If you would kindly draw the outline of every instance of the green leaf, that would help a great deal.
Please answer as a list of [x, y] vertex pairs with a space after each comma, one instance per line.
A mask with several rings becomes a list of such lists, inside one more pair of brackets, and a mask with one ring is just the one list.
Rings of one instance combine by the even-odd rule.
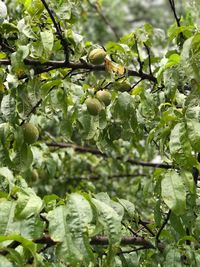
[[37, 36], [32, 29], [30, 24], [27, 24], [24, 18], [20, 20], [17, 25], [19, 32], [23, 33], [25, 36], [29, 38], [35, 40], [33, 39], [37, 40]]
[[184, 214], [184, 213], [186, 209], [186, 193], [182, 178], [177, 172], [173, 170], [170, 170], [165, 173], [161, 182], [161, 191], [162, 197], [167, 206], [177, 215], [179, 215]]
[[30, 168], [30, 166], [33, 160], [33, 155], [30, 146], [24, 143], [23, 143], [21, 147], [17, 147], [15, 158], [14, 157], [13, 161], [15, 165], [17, 170], [24, 170], [24, 171]]
[[179, 174], [182, 176], [183, 180], [184, 183], [187, 189], [190, 193], [194, 194], [196, 190], [196, 186], [195, 183], [194, 178], [191, 172], [187, 171], [183, 171]]
[[87, 113], [83, 112], [78, 116], [78, 121], [79, 121], [82, 127], [81, 131], [84, 138], [88, 140], [94, 138], [95, 134], [97, 133], [97, 129], [99, 125], [99, 123], [98, 116], [92, 116]]
[[45, 52], [50, 53], [52, 51], [54, 42], [54, 36], [51, 30], [46, 30], [42, 32], [40, 32], [42, 42]]
[[70, 229], [67, 223], [67, 208], [63, 205], [59, 206], [53, 210], [48, 213], [47, 218], [49, 221], [49, 232], [51, 236], [51, 238], [55, 241], [60, 242], [60, 243], [57, 247], [57, 249], [58, 257], [65, 260], [73, 266], [75, 267], [81, 262], [82, 262], [83, 258], [79, 251], [76, 247], [73, 240], [72, 235], [70, 232]]
[[17, 204], [12, 201], [8, 201], [4, 199], [1, 199], [0, 202], [0, 219], [1, 217], [0, 224], [0, 235], [9, 235], [13, 233], [14, 227], [13, 228], [14, 214], [16, 205]]
[[172, 226], [176, 232], [177, 233], [180, 235], [181, 238], [183, 236], [186, 235], [186, 231], [185, 231], [183, 223], [180, 217], [181, 216], [178, 216], [174, 213], [172, 212], [170, 216], [170, 222]]
[[171, 42], [174, 38], [179, 37], [177, 36], [181, 33], [187, 34], [186, 35], [190, 36], [192, 35], [192, 31], [194, 28], [194, 26], [186, 25], [188, 26], [180, 26], [180, 27], [175, 24], [173, 25], [172, 25], [168, 31], [169, 41]]
[[89, 222], [90, 224], [93, 218], [93, 214], [92, 209], [88, 201], [81, 195], [77, 193], [74, 193], [69, 196], [67, 203], [67, 218], [71, 232], [72, 233], [76, 236], [77, 235], [81, 235], [85, 233], [87, 233], [87, 229]]
[[4, 96], [1, 102], [1, 111], [5, 119], [9, 121], [13, 121], [15, 118], [16, 117], [15, 102], [14, 98], [9, 94]]
[[92, 198], [91, 202], [93, 203], [96, 209], [97, 215], [97, 219], [101, 225], [102, 225], [105, 232], [108, 236], [110, 244], [119, 244], [119, 243], [121, 239], [121, 218], [113, 208], [99, 200]]
[[0, 242], [9, 241], [18, 241], [24, 248], [25, 249], [30, 251], [35, 260], [35, 263], [37, 263], [37, 252], [36, 254], [37, 245], [31, 241], [19, 235], [10, 235], [6, 236], [0, 236]]
[[11, 134], [11, 128], [9, 124], [10, 123], [3, 123], [1, 124], [0, 125], [0, 159], [1, 165], [11, 167], [13, 167], [13, 165], [10, 158], [9, 151], [9, 147], [8, 147], [10, 140], [9, 141]]
[[30, 239], [39, 239], [43, 235], [45, 227], [45, 223], [38, 217], [40, 216], [32, 216], [29, 218], [23, 219], [19, 218], [17, 221], [17, 217], [14, 222], [14, 226], [13, 233], [15, 230], [19, 233], [25, 238]]
[[118, 51], [122, 53], [126, 52], [125, 51], [125, 48], [124, 50], [123, 45], [121, 45], [118, 43], [112, 42], [108, 42], [106, 45], [106, 50], [110, 52], [110, 53]]
[[18, 0], [23, 3], [26, 9], [31, 16], [35, 16], [39, 14], [43, 11], [44, 7], [42, 3], [43, 2], [41, 2], [38, 0], [25, 0], [27, 1]]
[[120, 217], [122, 220], [124, 213], [124, 207], [117, 202], [110, 199], [109, 195], [107, 193], [101, 192], [102, 193], [95, 194], [95, 198], [99, 200], [112, 207], [117, 213]]
[[93, 218], [93, 214], [92, 209], [89, 202], [81, 195], [76, 193], [72, 194], [71, 194], [67, 202], [67, 222], [71, 235], [72, 233], [74, 243], [77, 248], [80, 252], [79, 252], [82, 256], [84, 264], [86, 267], [90, 265], [90, 263], [94, 261], [94, 256], [91, 249], [90, 242], [89, 244], [88, 230], [90, 227], [90, 222], [91, 224]]
[[[7, 255], [7, 259], [8, 258], [13, 262], [15, 267], [20, 267], [24, 265], [24, 262], [25, 260], [21, 254], [14, 249], [8, 248], [4, 248], [4, 251], [9, 253], [9, 255]], [[0, 267], [1, 267], [1, 263], [2, 263], [0, 258]], [[3, 266], [5, 266], [4, 264]]]
[[187, 134], [186, 128], [184, 123], [177, 123], [171, 132], [169, 146], [171, 155], [175, 162], [181, 166], [187, 169], [191, 169], [192, 167], [193, 166], [197, 164], [197, 162], [195, 158], [192, 154], [192, 150]]
[[190, 142], [192, 147], [196, 152], [200, 152], [200, 123], [197, 121], [193, 119], [187, 119], [186, 124], [187, 122], [187, 131], [189, 139]]
[[195, 267], [200, 265], [200, 256], [199, 252], [193, 251], [193, 261], [191, 263], [191, 267]]
[[25, 219], [29, 218], [34, 215], [38, 215], [42, 208], [43, 204], [42, 200], [37, 196], [34, 194], [28, 194], [20, 192], [19, 191], [18, 196], [16, 210], [16, 217], [20, 219]]
[[0, 169], [0, 176], [3, 176], [8, 181], [9, 185], [9, 191], [11, 194], [12, 189], [14, 185], [14, 179], [13, 174], [7, 167], [3, 167], [1, 168]]
[[192, 236], [187, 236], [189, 235], [183, 237], [178, 241], [178, 245], [182, 245], [186, 242], [184, 241], [189, 241], [194, 243], [198, 241]]
[[117, 99], [114, 104], [114, 108], [113, 113], [115, 118], [118, 118], [122, 120], [129, 118], [129, 107], [131, 103], [132, 99], [129, 93], [125, 92], [119, 94]]
[[181, 255], [179, 251], [175, 248], [170, 248], [168, 252], [167, 253], [166, 258], [164, 263], [164, 267], [182, 267], [181, 259]]
[[118, 199], [120, 198], [117, 199], [118, 201], [124, 208], [130, 217], [131, 218], [133, 219], [135, 217], [136, 211], [135, 213], [135, 208], [134, 204], [129, 201], [125, 199]]
[[162, 219], [161, 208], [161, 199], [159, 198], [156, 203], [156, 205], [154, 209], [154, 217], [156, 225], [159, 227], [161, 226]]
[[[186, 115], [185, 113], [187, 119], [192, 120], [200, 121], [200, 107], [199, 105], [195, 106], [197, 105], [193, 106], [189, 106], [186, 111]], [[192, 104], [191, 102], [190, 100], [190, 104]]]
[[4, 22], [2, 26], [3, 30], [4, 33], [17, 32], [18, 32], [18, 30], [16, 26], [12, 23]]
[[[63, 206], [58, 207], [53, 211], [49, 212], [47, 219], [51, 218], [49, 228], [53, 238], [57, 241], [63, 241], [60, 247], [59, 245], [58, 252], [60, 257], [65, 259], [75, 266], [75, 259], [78, 263], [79, 261], [83, 262], [86, 267], [90, 265], [90, 263], [94, 261], [94, 257], [89, 243], [88, 231], [89, 227], [89, 223], [91, 223], [93, 216], [92, 209], [88, 201], [80, 194], [75, 193], [71, 194], [67, 202], [67, 209]], [[59, 225], [54, 224], [55, 217], [51, 217], [57, 215], [57, 219], [61, 219], [60, 216], [62, 216], [62, 219], [59, 223]], [[64, 256], [61, 255], [65, 252]], [[62, 232], [58, 232], [61, 230], [62, 228]]]
[[0, 255], [0, 267], [14, 267], [15, 265], [4, 256]]

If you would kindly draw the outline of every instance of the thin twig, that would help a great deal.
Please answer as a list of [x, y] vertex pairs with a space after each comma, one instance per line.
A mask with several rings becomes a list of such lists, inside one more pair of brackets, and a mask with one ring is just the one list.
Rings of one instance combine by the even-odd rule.
[[34, 113], [37, 108], [38, 107], [39, 107], [42, 102], [42, 99], [40, 99], [31, 109], [28, 114], [27, 113], [26, 119], [23, 119], [20, 124], [21, 127], [25, 122], [30, 116], [30, 115]]
[[145, 42], [144, 45], [146, 49], [148, 57], [148, 61], [149, 69], [150, 74], [153, 75], [151, 65], [151, 54], [150, 49]]
[[[180, 16], [179, 18], [176, 12], [176, 9], [174, 0], [169, 0], [169, 3], [174, 15], [176, 22], [178, 27], [181, 27], [180, 20]], [[181, 39], [184, 43], [185, 39], [185, 38], [182, 32], [179, 33], [181, 34], [179, 34], [181, 38]]]
[[155, 236], [155, 233], [148, 227], [148, 223], [141, 220], [139, 220], [139, 224], [140, 224], [153, 236]]
[[[40, 100], [39, 98], [39, 101], [34, 105], [26, 116], [26, 118], [21, 121], [20, 126], [22, 126], [25, 122], [31, 115], [32, 114], [36, 111], [36, 109], [40, 106], [43, 101], [42, 97]], [[47, 95], [56, 87], [54, 86], [51, 88], [50, 87], [49, 93], [48, 91]]]
[[159, 230], [156, 235], [156, 239], [157, 243], [159, 242], [159, 238], [162, 231], [168, 222], [169, 219], [171, 214], [171, 210], [169, 210], [165, 219]]
[[139, 72], [140, 74], [143, 73], [143, 66], [144, 62], [141, 60], [139, 51], [137, 39], [135, 37], [135, 45], [137, 53], [137, 60], [139, 64]]
[[134, 236], [138, 236], [138, 235], [132, 228], [128, 226], [124, 223], [122, 221], [122, 225], [130, 231], [133, 235]]
[[136, 87], [143, 79], [142, 78], [138, 81], [132, 86], [130, 88], [128, 91], [130, 91]]
[[117, 255], [124, 254], [128, 254], [134, 252], [136, 252], [141, 250], [150, 249], [144, 246], [143, 246], [141, 247], [127, 251], [121, 251], [117, 253]]
[[178, 27], [181, 27], [180, 23], [180, 19], [177, 15], [176, 11], [175, 4], [174, 0], [169, 0], [170, 5], [174, 15], [176, 22]]

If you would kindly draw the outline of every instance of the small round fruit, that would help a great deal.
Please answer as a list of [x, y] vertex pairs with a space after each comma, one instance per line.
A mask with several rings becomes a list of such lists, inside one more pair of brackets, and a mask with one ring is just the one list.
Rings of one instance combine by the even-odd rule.
[[118, 91], [123, 92], [130, 91], [131, 87], [131, 85], [126, 81], [122, 82], [117, 82], [116, 84], [116, 88]]
[[98, 65], [103, 63], [106, 56], [106, 51], [105, 53], [104, 49], [100, 48], [95, 48], [97, 49], [93, 49], [89, 54], [89, 57], [88, 58], [90, 62], [91, 63], [95, 65]]
[[37, 140], [39, 136], [39, 132], [37, 128], [34, 124], [30, 123], [25, 123], [23, 126], [23, 130], [24, 138], [25, 142], [29, 144], [32, 144], [37, 141]]
[[90, 98], [86, 99], [85, 104], [86, 102], [87, 109], [90, 115], [91, 115], [95, 116], [99, 114], [102, 108], [102, 106], [99, 100], [98, 99], [89, 97]]
[[104, 106], [108, 106], [111, 102], [111, 96], [110, 92], [109, 92], [105, 90], [100, 90], [102, 91], [99, 91], [96, 93], [96, 97], [106, 105]]
[[50, 175], [49, 174], [47, 170], [45, 168], [44, 170], [44, 166], [43, 169], [38, 170], [38, 175], [40, 180], [48, 180]]
[[37, 181], [39, 177], [38, 173], [36, 169], [33, 169], [31, 172], [31, 179], [33, 182]]

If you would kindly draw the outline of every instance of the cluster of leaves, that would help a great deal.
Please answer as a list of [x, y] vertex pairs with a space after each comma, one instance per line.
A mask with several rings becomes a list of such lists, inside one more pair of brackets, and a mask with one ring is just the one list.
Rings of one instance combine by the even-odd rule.
[[[74, 0], [68, 1], [20, 0], [0, 2], [0, 200], [0, 262], [7, 266], [130, 266], [200, 266], [199, 242], [200, 212], [199, 206], [200, 138], [200, 102], [199, 45], [200, 35], [198, 26], [199, 14], [193, 14], [193, 7], [199, 7], [199, 0], [193, 1], [184, 12], [185, 18], [179, 18], [174, 1], [168, 0], [176, 22], [168, 29], [166, 38], [162, 38], [158, 29], [147, 23], [129, 32], [117, 29], [103, 12], [104, 7], [100, 1], [84, 1]], [[111, 103], [107, 106], [102, 105], [102, 109], [94, 116], [90, 115], [87, 109], [85, 100], [96, 95], [102, 89], [110, 93]], [[26, 142], [23, 132], [23, 125], [30, 122], [36, 126], [40, 133], [38, 141], [30, 145]], [[91, 50], [103, 46], [106, 52], [104, 63], [92, 65], [87, 58]], [[95, 43], [102, 24], [113, 33], [111, 38], [102, 38], [102, 43]], [[99, 26], [93, 19], [93, 24], [87, 19], [92, 9], [95, 16], [99, 15], [101, 22]], [[127, 83], [131, 86], [125, 92], [119, 91], [119, 83]], [[90, 22], [90, 31], [83, 33]], [[116, 19], [112, 22], [116, 25], [121, 21]], [[87, 40], [91, 37], [94, 30], [94, 40]], [[117, 41], [110, 41], [114, 35]]]
[[[43, 200], [29, 187], [21, 177], [19, 177], [16, 185], [13, 184], [14, 178], [12, 174], [5, 166], [0, 169], [0, 174], [5, 177], [10, 187], [10, 194], [12, 191], [12, 198], [5, 194], [1, 198], [0, 206], [1, 222], [0, 238], [1, 246], [5, 247], [1, 254], [1, 264], [6, 264], [6, 266], [25, 266], [25, 264], [34, 262], [34, 266], [46, 266], [45, 263], [51, 262], [52, 266], [65, 266], [64, 261], [72, 266], [94, 266], [98, 261], [98, 253], [103, 255], [108, 248], [103, 248], [92, 251], [90, 243], [98, 241], [97, 235], [105, 233], [107, 237], [104, 241], [105, 245], [109, 243], [109, 259], [105, 256], [103, 262], [111, 261], [108, 265], [114, 260], [112, 250], [116, 250], [121, 240], [123, 230], [121, 227], [121, 221], [127, 217], [133, 218], [135, 210], [134, 204], [124, 199], [119, 199], [115, 201], [111, 200], [106, 193], [101, 193], [93, 196], [83, 193], [73, 193], [62, 199], [55, 195], [51, 195], [45, 196]], [[125, 234], [127, 229], [124, 229]]]

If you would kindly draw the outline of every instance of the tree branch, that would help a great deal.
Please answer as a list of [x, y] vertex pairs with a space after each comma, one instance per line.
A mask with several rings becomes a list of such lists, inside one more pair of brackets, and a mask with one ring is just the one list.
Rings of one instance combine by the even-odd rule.
[[[84, 147], [73, 144], [64, 143], [48, 142], [45, 144], [50, 147], [68, 148], [72, 148], [76, 151], [80, 153], [90, 153], [95, 155], [105, 157], [103, 158], [108, 158], [109, 156], [105, 153], [103, 153], [97, 149], [89, 147]], [[129, 164], [137, 165], [145, 167], [162, 168], [166, 169], [170, 169], [174, 168], [174, 166], [170, 164], [160, 163], [156, 163], [140, 161], [131, 159], [127, 159], [126, 162], [131, 163]], [[118, 160], [123, 160], [123, 156], [119, 156], [115, 158]]]
[[65, 57], [65, 62], [69, 63], [69, 49], [67, 40], [63, 36], [62, 30], [59, 23], [55, 21], [57, 20], [55, 18], [53, 14], [53, 13], [50, 9], [45, 0], [41, 0], [41, 2], [42, 2], [50, 17], [53, 23], [56, 30], [57, 35], [60, 40], [64, 51]]
[[[128, 178], [128, 177], [132, 178], [142, 176], [142, 177], [146, 177], [148, 175], [144, 174], [125, 174], [121, 173], [123, 174], [118, 174], [108, 175], [107, 177], [111, 179], [116, 178]], [[94, 176], [90, 175], [92, 176], [77, 176], [67, 177], [67, 179], [72, 180], [97, 180], [101, 178], [101, 176], [93, 175]]]
[[45, 235], [41, 238], [33, 240], [34, 243], [39, 244], [45, 244], [51, 246], [53, 246], [57, 244], [59, 242], [57, 242], [53, 240], [52, 239], [49, 235]]
[[[148, 240], [142, 237], [128, 236], [130, 237], [122, 237], [120, 244], [123, 246], [124, 245], [129, 245], [142, 246], [146, 248], [155, 248], [155, 246]], [[105, 246], [109, 244], [109, 240], [107, 237], [103, 236], [95, 236], [91, 238], [90, 244], [93, 245], [98, 245]], [[47, 244], [53, 246], [59, 243], [57, 242], [52, 240], [50, 236], [46, 235], [39, 239], [33, 240], [34, 243], [39, 244]]]
[[[94, 71], [106, 71], [105, 65], [104, 64], [100, 65], [93, 65], [86, 62], [78, 62], [68, 63], [64, 61], [52, 61], [52, 60], [42, 63], [38, 60], [30, 59], [24, 59], [24, 63], [27, 65], [36, 67], [36, 68], [40, 67], [44, 67], [45, 68], [41, 69], [35, 71], [36, 74], [40, 74], [44, 72], [47, 72], [51, 70], [62, 68], [69, 68], [71, 72], [71, 70], [75, 70], [80, 69]], [[140, 73], [136, 71], [130, 69], [126, 69], [128, 76], [134, 76], [142, 78], [144, 80], [148, 80], [151, 82], [156, 83], [157, 79], [153, 76], [149, 74], [145, 73]], [[0, 61], [0, 65], [11, 65], [11, 61], [8, 59], [1, 59]]]
[[[142, 246], [146, 248], [155, 248], [153, 244], [148, 240], [147, 240], [142, 237], [135, 237], [129, 236], [131, 237], [124, 237], [122, 238], [120, 243], [122, 246], [125, 245], [129, 245]], [[100, 245], [104, 246], [109, 244], [109, 241], [107, 237], [103, 236], [96, 236], [92, 238], [90, 242], [91, 245]]]
[[[122, 237], [120, 244], [120, 245], [125, 246], [127, 245], [142, 246], [141, 250], [142, 249], [156, 249], [156, 248], [150, 241], [145, 239], [145, 238], [137, 236], [129, 236], [127, 237]], [[42, 237], [31, 241], [37, 244], [45, 245], [45, 247], [40, 250], [40, 254], [42, 252], [49, 247], [57, 245], [60, 242], [54, 241], [49, 235], [45, 235]], [[105, 246], [109, 245], [109, 240], [107, 237], [103, 236], [95, 236], [91, 238], [90, 243], [92, 245], [96, 245]], [[6, 248], [11, 248], [15, 249], [16, 247], [20, 245], [20, 242], [14, 241]], [[7, 255], [9, 252], [5, 249], [0, 252], [1, 255]], [[161, 243], [163, 246], [165, 245]], [[32, 259], [31, 257], [30, 262]]]

